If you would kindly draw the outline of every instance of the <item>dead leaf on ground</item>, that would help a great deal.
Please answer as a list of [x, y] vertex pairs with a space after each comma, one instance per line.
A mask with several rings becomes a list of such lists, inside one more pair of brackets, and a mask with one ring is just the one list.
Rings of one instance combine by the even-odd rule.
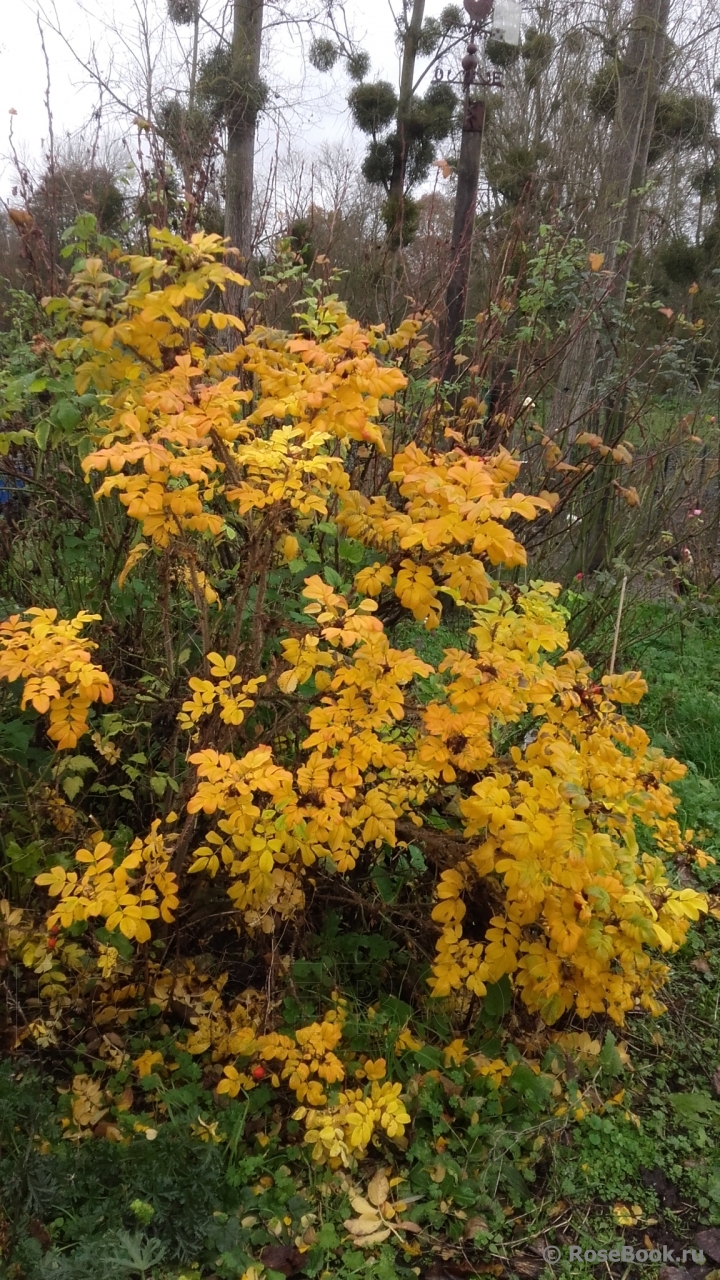
[[545, 1268], [545, 1263], [543, 1259], [524, 1256], [520, 1256], [512, 1258], [512, 1270], [518, 1275], [533, 1278], [538, 1277]]
[[[393, 1234], [402, 1243], [400, 1232], [415, 1234], [422, 1231], [421, 1225], [409, 1220], [395, 1220], [396, 1208], [389, 1201], [390, 1183], [384, 1171], [378, 1170], [368, 1185], [367, 1197], [357, 1194], [351, 1195], [350, 1202], [358, 1217], [344, 1220], [344, 1225], [356, 1245], [363, 1248], [384, 1242]], [[402, 1202], [402, 1208], [406, 1209], [406, 1202]], [[411, 1249], [411, 1245], [403, 1245], [407, 1249]], [[409, 1198], [416, 1201], [417, 1196]]]
[[266, 1269], [279, 1272], [288, 1278], [301, 1270], [307, 1260], [304, 1254], [295, 1246], [278, 1244], [277, 1245], [269, 1244], [261, 1251], [260, 1259]]
[[390, 1185], [387, 1177], [381, 1169], [374, 1176], [368, 1185], [367, 1192], [367, 1198], [373, 1206], [377, 1207], [383, 1204], [388, 1198], [390, 1189]]
[[477, 1216], [472, 1216], [465, 1224], [463, 1232], [463, 1238], [468, 1239], [473, 1239], [479, 1232], [486, 1232], [489, 1230], [487, 1221], [483, 1217]]

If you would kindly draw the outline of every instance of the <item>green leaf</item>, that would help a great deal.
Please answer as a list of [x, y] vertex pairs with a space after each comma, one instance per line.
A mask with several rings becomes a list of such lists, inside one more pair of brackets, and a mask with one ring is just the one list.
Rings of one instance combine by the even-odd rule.
[[444, 1065], [444, 1060], [442, 1052], [433, 1046], [425, 1046], [416, 1052], [415, 1059], [418, 1067], [431, 1069], [442, 1068]]
[[493, 1021], [501, 1019], [510, 1009], [512, 1002], [512, 991], [509, 979], [506, 974], [496, 983], [488, 985], [486, 995], [483, 1002], [483, 1012], [489, 1016]]
[[66, 431], [70, 431], [78, 425], [81, 420], [81, 414], [77, 406], [70, 401], [64, 400], [59, 403], [53, 411], [53, 415], [57, 424]]
[[668, 1095], [668, 1099], [679, 1117], [690, 1123], [705, 1123], [708, 1118], [720, 1118], [720, 1103], [712, 1098], [706, 1093], [694, 1092], [689, 1094], [681, 1093]]
[[394, 902], [398, 895], [402, 882], [399, 878], [391, 876], [385, 868], [376, 866], [371, 873], [371, 877], [375, 884], [381, 897], [385, 903], [390, 903]]
[[339, 1243], [339, 1238], [335, 1228], [332, 1222], [325, 1222], [318, 1233], [316, 1244], [327, 1250], [337, 1247]]
[[82, 774], [90, 770], [97, 771], [97, 766], [91, 758], [81, 755], [69, 758], [65, 763], [65, 768], [74, 770], [76, 772]]
[[62, 780], [62, 789], [71, 801], [76, 797], [82, 788], [83, 784], [83, 780], [81, 776], [71, 775]]
[[36, 840], [22, 848], [15, 840], [8, 840], [5, 844], [5, 859], [9, 862], [11, 873], [22, 877], [33, 878], [38, 872], [42, 864], [43, 852], [42, 845]]
[[361, 543], [347, 540], [342, 540], [339, 545], [339, 552], [341, 559], [352, 565], [358, 565], [362, 563], [365, 553], [365, 549]]
[[150, 779], [150, 785], [153, 792], [161, 798], [167, 789], [169, 779], [168, 779], [167, 775], [157, 774]]
[[409, 860], [412, 867], [416, 870], [423, 872], [427, 870], [427, 864], [423, 854], [420, 848], [411, 843], [408, 847]]
[[39, 448], [43, 451], [46, 449], [52, 427], [52, 423], [46, 419], [39, 423], [35, 430], [35, 438]]
[[7, 456], [12, 445], [19, 445], [33, 439], [33, 433], [24, 429], [17, 431], [5, 431], [0, 434], [0, 456]]
[[428, 825], [437, 830], [449, 830], [451, 825], [434, 810], [431, 814], [425, 814], [424, 819]]
[[616, 1041], [612, 1032], [608, 1031], [606, 1034], [602, 1050], [599, 1056], [598, 1061], [604, 1072], [612, 1076], [620, 1075], [623, 1070], [623, 1064], [616, 1047]]

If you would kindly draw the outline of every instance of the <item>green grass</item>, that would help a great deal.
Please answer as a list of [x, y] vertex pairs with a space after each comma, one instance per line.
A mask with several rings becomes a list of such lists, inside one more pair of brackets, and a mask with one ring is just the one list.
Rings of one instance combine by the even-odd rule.
[[650, 734], [655, 745], [688, 764], [688, 776], [677, 788], [681, 801], [681, 817], [688, 825], [708, 831], [710, 845], [720, 847], [720, 615], [697, 605], [682, 608], [657, 606], [643, 609], [641, 616], [649, 639], [637, 641], [626, 655], [624, 665], [641, 667], [649, 686], [649, 692], [638, 709], [638, 717]]

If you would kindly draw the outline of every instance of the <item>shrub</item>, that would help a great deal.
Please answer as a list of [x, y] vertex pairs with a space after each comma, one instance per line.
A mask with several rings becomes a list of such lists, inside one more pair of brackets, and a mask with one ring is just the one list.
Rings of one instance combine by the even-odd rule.
[[[634, 1007], [657, 1013], [667, 967], [657, 953], [673, 953], [706, 906], [703, 894], [673, 886], [667, 862], [676, 851], [699, 857], [677, 827], [672, 783], [683, 775], [619, 709], [639, 702], [647, 686], [635, 671], [597, 680], [579, 652], [570, 651], [556, 585], [525, 579], [525, 552], [511, 529], [550, 505], [514, 490], [519, 465], [507, 452], [481, 458], [450, 431], [444, 450], [432, 450], [419, 434], [391, 456], [381, 416], [407, 384], [400, 364], [426, 358], [419, 320], [407, 320], [395, 334], [359, 327], [333, 297], [306, 309], [294, 336], [256, 328], [208, 305], [235, 275], [223, 262], [220, 237], [153, 233], [153, 255], [127, 257], [128, 282], [97, 258], [78, 264], [68, 296], [48, 304], [64, 332], [54, 356], [73, 365], [77, 395], [96, 397], [78, 450], [99, 511], [115, 510], [122, 533], [97, 666], [80, 632], [98, 619], [31, 610], [11, 618], [0, 631], [0, 678], [25, 681], [19, 697], [48, 720], [57, 755], [51, 820], [58, 830], [36, 882], [51, 898], [43, 927], [33, 906], [4, 906], [3, 947], [37, 979], [41, 1012], [18, 1027], [15, 1044], [52, 1045], [90, 1019], [107, 1062], [128, 1063], [107, 1032], [183, 1015], [185, 1052], [210, 1061], [219, 1097], [249, 1097], [255, 1089], [289, 1090], [299, 1105], [292, 1115], [316, 1161], [349, 1166], [377, 1141], [403, 1142], [411, 1117], [385, 1056], [374, 1057], [347, 1032], [351, 993], [329, 992], [323, 1012], [282, 1027], [277, 996], [303, 943], [307, 918], [339, 901], [364, 915], [377, 886], [386, 905], [402, 897], [418, 931], [392, 926], [428, 959], [425, 985], [393, 1041], [393, 1056], [418, 1048], [410, 1024], [433, 1007], [445, 1009], [447, 1063], [470, 1061], [459, 1030], [514, 987], [524, 1007], [551, 1025], [568, 1013], [606, 1013], [619, 1024]], [[114, 744], [135, 740], [139, 694], [130, 695], [113, 644], [113, 608], [141, 573], [156, 609], [164, 669], [149, 749], [154, 772], [141, 804], [132, 807], [149, 756]], [[123, 1132], [96, 1076], [76, 1070], [64, 1122], [68, 1136]], [[219, 890], [233, 948], [263, 979], [233, 982], [205, 962], [205, 919], [216, 915]], [[446, 607], [468, 622], [433, 663], [419, 656], [420, 635], [439, 629]], [[165, 1069], [163, 1049], [150, 1046], [132, 1064], [140, 1082]], [[74, 806], [86, 775], [108, 764], [121, 781], [98, 783]], [[402, 650], [393, 643], [392, 619], [411, 619], [417, 641]], [[95, 757], [65, 755], [91, 733]], [[115, 721], [92, 710], [114, 696]], [[476, 1061], [480, 1075], [506, 1068]], [[159, 667], [155, 653], [133, 658]], [[129, 801], [118, 821], [116, 795]]]

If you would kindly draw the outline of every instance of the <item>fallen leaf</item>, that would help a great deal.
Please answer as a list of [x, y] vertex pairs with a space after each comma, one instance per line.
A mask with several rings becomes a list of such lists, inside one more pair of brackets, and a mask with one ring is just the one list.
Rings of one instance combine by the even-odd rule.
[[355, 1242], [362, 1248], [369, 1247], [375, 1244], [381, 1243], [387, 1240], [391, 1233], [389, 1229], [382, 1229], [377, 1231], [372, 1235], [356, 1239]]
[[674, 313], [673, 309], [668, 307], [664, 308], [659, 308], [659, 314], [663, 315], [669, 320], [673, 319]]
[[514, 1257], [512, 1261], [512, 1269], [518, 1275], [533, 1278], [539, 1276], [544, 1269], [545, 1265], [542, 1259], [525, 1256]]
[[306, 1260], [303, 1254], [294, 1245], [270, 1244], [261, 1251], [260, 1259], [266, 1269], [279, 1272], [288, 1277], [300, 1271]]
[[368, 1185], [367, 1192], [368, 1198], [372, 1205], [377, 1207], [383, 1204], [388, 1198], [390, 1187], [388, 1179], [383, 1171], [378, 1171], [374, 1176]]
[[122, 1141], [122, 1134], [119, 1128], [110, 1122], [106, 1121], [100, 1121], [93, 1129], [93, 1136], [100, 1138], [104, 1138], [109, 1141], [113, 1141], [118, 1142]]
[[597, 272], [603, 267], [605, 260], [605, 255], [600, 253], [590, 253], [588, 259], [591, 271]]
[[51, 1237], [43, 1223], [39, 1219], [33, 1218], [28, 1224], [27, 1231], [30, 1236], [37, 1240], [44, 1253], [50, 1248], [52, 1243]]
[[691, 963], [691, 967], [696, 971], [703, 974], [708, 975], [712, 973], [711, 967], [704, 956], [697, 956]]
[[616, 1223], [622, 1227], [633, 1226], [641, 1215], [642, 1209], [639, 1214], [634, 1213], [635, 1207], [630, 1208], [622, 1203], [616, 1203], [613, 1207], [613, 1215]]
[[371, 1215], [362, 1215], [355, 1219], [349, 1219], [344, 1221], [344, 1225], [351, 1235], [358, 1237], [362, 1237], [370, 1235], [377, 1231], [381, 1224], [382, 1220], [378, 1214]]
[[362, 1216], [378, 1216], [376, 1207], [370, 1203], [368, 1200], [361, 1196], [355, 1196], [351, 1198], [351, 1205], [358, 1214]]

